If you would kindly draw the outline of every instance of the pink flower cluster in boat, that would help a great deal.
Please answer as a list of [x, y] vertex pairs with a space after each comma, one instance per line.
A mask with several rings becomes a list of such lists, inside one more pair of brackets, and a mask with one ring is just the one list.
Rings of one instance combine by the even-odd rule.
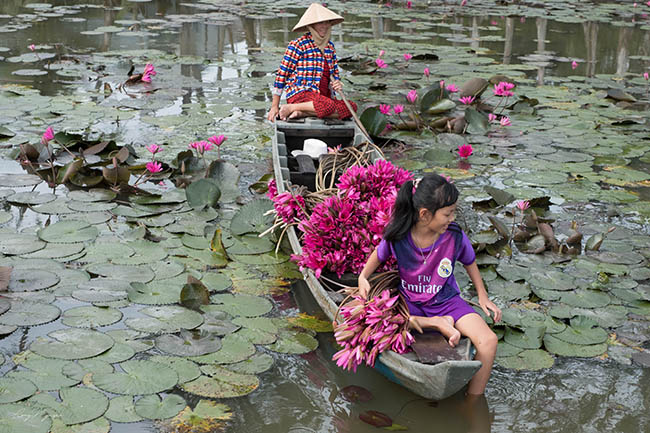
[[[318, 278], [324, 270], [336, 273], [339, 277], [346, 272], [359, 273], [363, 267], [368, 257], [380, 241], [384, 229], [388, 223], [397, 192], [401, 185], [412, 178], [411, 173], [392, 164], [385, 160], [379, 160], [367, 167], [352, 166], [342, 174], [337, 185], [339, 191], [338, 195], [330, 197], [314, 207], [309, 219], [299, 223], [298, 228], [302, 233], [303, 255], [293, 257], [300, 267], [312, 269]], [[386, 269], [392, 265], [390, 259], [382, 269]]]
[[398, 295], [391, 297], [388, 290], [384, 290], [381, 294], [366, 302], [363, 298], [354, 296], [354, 300], [342, 307], [340, 311], [345, 321], [335, 328], [334, 335], [338, 344], [343, 348], [332, 357], [339, 367], [349, 370], [356, 371], [357, 367], [364, 361], [368, 366], [373, 366], [378, 355], [389, 348], [398, 353], [403, 353], [415, 341], [408, 329], [407, 319], [397, 312]]
[[276, 195], [272, 200], [276, 213], [285, 223], [289, 224], [304, 220], [306, 216], [305, 212], [306, 206], [304, 198], [300, 195], [294, 195], [286, 190], [285, 192]]

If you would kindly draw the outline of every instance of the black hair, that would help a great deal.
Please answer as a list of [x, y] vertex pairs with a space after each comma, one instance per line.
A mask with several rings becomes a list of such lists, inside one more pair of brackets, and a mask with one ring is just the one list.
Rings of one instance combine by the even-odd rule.
[[393, 207], [390, 223], [386, 226], [382, 237], [388, 241], [396, 241], [402, 239], [409, 231], [414, 224], [417, 223], [419, 216], [419, 209], [424, 208], [430, 211], [433, 215], [438, 209], [453, 205], [457, 201], [459, 194], [458, 190], [455, 185], [440, 175], [434, 174], [428, 174], [421, 179], [415, 189], [414, 186], [414, 181], [409, 181], [403, 184], [399, 191]]

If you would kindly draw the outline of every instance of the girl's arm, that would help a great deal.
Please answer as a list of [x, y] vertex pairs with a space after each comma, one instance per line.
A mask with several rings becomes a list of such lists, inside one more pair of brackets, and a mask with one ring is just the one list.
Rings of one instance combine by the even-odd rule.
[[490, 311], [493, 313], [493, 318], [495, 322], [500, 322], [502, 311], [491, 301], [490, 301], [476, 262], [475, 261], [470, 264], [464, 266], [478, 294], [479, 304], [485, 314], [489, 317], [491, 316]]
[[377, 254], [377, 250], [375, 249], [369, 258], [360, 274], [358, 278], [358, 283], [360, 295], [365, 299], [370, 289], [370, 285], [368, 281], [368, 277], [378, 268], [381, 262], [379, 260]]

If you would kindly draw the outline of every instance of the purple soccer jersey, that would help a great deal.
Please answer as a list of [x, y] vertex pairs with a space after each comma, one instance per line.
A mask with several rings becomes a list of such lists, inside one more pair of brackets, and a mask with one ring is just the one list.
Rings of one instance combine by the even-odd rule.
[[400, 278], [400, 289], [410, 303], [425, 304], [434, 304], [442, 302], [458, 294], [460, 290], [453, 274], [453, 265], [454, 257], [464, 265], [469, 265], [475, 261], [475, 253], [468, 237], [461, 231], [462, 239], [456, 252], [455, 237], [451, 230], [446, 230], [431, 247], [420, 249], [414, 243], [410, 232], [401, 240], [394, 242], [381, 241], [377, 248], [377, 256], [380, 262], [384, 262], [391, 256], [396, 257]]

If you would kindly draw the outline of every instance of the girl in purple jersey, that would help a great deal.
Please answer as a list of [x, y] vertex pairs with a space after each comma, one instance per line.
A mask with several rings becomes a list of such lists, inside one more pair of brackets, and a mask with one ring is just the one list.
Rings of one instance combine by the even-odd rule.
[[456, 187], [442, 176], [431, 174], [419, 180], [406, 182], [401, 188], [395, 203], [391, 220], [385, 230], [383, 239], [369, 258], [358, 279], [360, 294], [365, 298], [370, 288], [368, 277], [390, 256], [396, 257], [400, 278], [400, 291], [404, 296], [411, 315], [409, 324], [420, 332], [425, 328], [434, 328], [446, 337], [452, 347], [458, 343], [462, 334], [469, 338], [477, 349], [476, 359], [482, 361], [482, 366], [470, 382], [467, 394], [483, 394], [491, 372], [498, 341], [497, 337], [479, 314], [462, 299], [453, 272], [456, 261], [460, 261], [464, 266], [477, 292], [480, 306], [486, 315], [499, 322], [501, 318], [501, 310], [489, 299], [475, 260], [475, 254], [468, 238], [454, 221], [459, 192]]

